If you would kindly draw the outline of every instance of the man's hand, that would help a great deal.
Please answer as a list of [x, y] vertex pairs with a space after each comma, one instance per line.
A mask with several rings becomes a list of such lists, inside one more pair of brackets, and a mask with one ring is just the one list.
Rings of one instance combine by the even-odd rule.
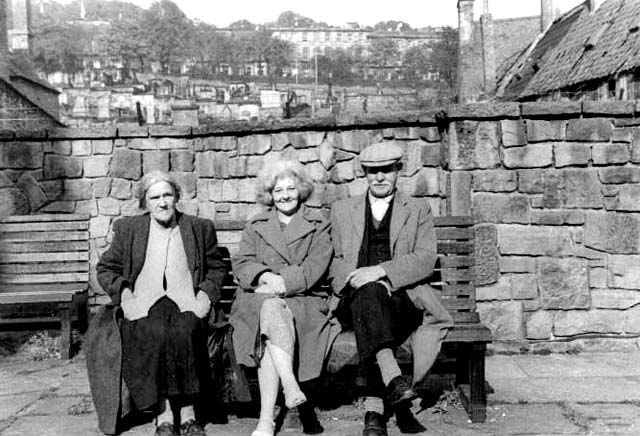
[[[269, 272], [265, 272], [260, 276], [259, 283], [259, 289], [263, 285], [269, 288], [273, 294], [280, 296], [284, 295], [286, 292], [286, 286], [283, 277], [279, 275]], [[260, 291], [256, 290], [256, 292], [265, 292], [264, 290]]]
[[366, 284], [371, 282], [375, 282], [385, 277], [386, 277], [386, 272], [381, 266], [377, 265], [375, 266], [371, 266], [358, 268], [349, 274], [346, 279], [346, 283], [355, 289], [356, 289]]

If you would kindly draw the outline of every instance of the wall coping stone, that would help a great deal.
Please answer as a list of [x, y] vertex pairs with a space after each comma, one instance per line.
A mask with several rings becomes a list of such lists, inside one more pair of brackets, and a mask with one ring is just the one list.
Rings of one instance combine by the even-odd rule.
[[487, 103], [471, 103], [459, 105], [451, 105], [448, 109], [448, 117], [452, 119], [499, 118], [509, 117], [514, 118], [520, 118], [521, 112], [520, 103], [514, 102], [491, 102]]
[[147, 126], [126, 126], [118, 126], [117, 131], [117, 137], [126, 139], [137, 138], [145, 138], [149, 137], [149, 130]]
[[188, 137], [192, 136], [192, 126], [176, 126], [154, 125], [149, 125], [149, 133], [150, 137]]
[[107, 138], [115, 138], [117, 131], [117, 126], [107, 126], [80, 128], [82, 129], [65, 127], [63, 128], [49, 129], [47, 138], [52, 140], [75, 139], [84, 139]]
[[29, 140], [32, 139], [47, 139], [48, 131], [46, 130], [22, 130], [14, 132], [16, 140], [25, 139]]
[[588, 115], [627, 115], [632, 116], [636, 111], [636, 101], [584, 101], [582, 109], [583, 114]]
[[627, 118], [623, 119], [613, 119], [614, 127], [631, 127], [640, 126], [640, 118]]
[[557, 115], [579, 115], [582, 111], [582, 104], [579, 102], [523, 102], [521, 106], [522, 115], [523, 117], [534, 116]]

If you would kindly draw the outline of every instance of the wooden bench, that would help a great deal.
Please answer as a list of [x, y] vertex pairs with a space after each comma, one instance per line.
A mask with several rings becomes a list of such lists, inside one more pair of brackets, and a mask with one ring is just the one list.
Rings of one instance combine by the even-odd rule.
[[[473, 422], [484, 422], [486, 415], [485, 360], [486, 345], [491, 342], [491, 331], [481, 324], [476, 310], [475, 295], [475, 280], [474, 233], [472, 217], [436, 217], [435, 221], [437, 238], [438, 262], [430, 285], [442, 291], [442, 301], [453, 317], [455, 325], [447, 334], [444, 344], [451, 344], [455, 355], [455, 383], [464, 406]], [[357, 356], [355, 342], [352, 332], [344, 332], [335, 341], [328, 359], [328, 371], [332, 371], [336, 361], [345, 361], [345, 356], [352, 356], [349, 363], [357, 363]], [[245, 221], [215, 221], [216, 228], [220, 244], [232, 254], [236, 251]], [[237, 288], [233, 276], [230, 272], [225, 283], [222, 295], [221, 306], [228, 315]]]
[[0, 325], [22, 329], [26, 329], [38, 324], [59, 324], [61, 329], [60, 346], [61, 358], [67, 359], [71, 356], [72, 338], [72, 318], [77, 318], [80, 330], [85, 331], [87, 323], [87, 303], [89, 276], [89, 215], [61, 214], [43, 215], [11, 216], [0, 219]]

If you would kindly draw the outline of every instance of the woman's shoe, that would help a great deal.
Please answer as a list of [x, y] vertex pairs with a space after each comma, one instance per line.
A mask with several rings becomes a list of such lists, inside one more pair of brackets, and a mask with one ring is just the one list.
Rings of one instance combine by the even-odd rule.
[[168, 422], [163, 422], [156, 426], [155, 435], [156, 436], [177, 436], [179, 435], [175, 432], [173, 424]]
[[271, 421], [260, 420], [255, 430], [251, 434], [251, 436], [274, 436], [275, 430], [275, 422], [271, 420]]

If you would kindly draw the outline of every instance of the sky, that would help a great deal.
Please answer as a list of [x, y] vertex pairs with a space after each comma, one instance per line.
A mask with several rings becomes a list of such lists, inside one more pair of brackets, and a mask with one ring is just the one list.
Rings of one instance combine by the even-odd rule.
[[[457, 0], [321, 0], [230, 0], [173, 0], [189, 18], [201, 20], [219, 27], [224, 27], [237, 20], [245, 19], [257, 24], [275, 21], [280, 13], [289, 10], [317, 21], [323, 21], [330, 25], [340, 26], [353, 21], [357, 22], [361, 25], [373, 25], [380, 21], [394, 20], [403, 21], [415, 28], [448, 25], [457, 28]], [[531, 16], [540, 14], [540, 0], [489, 0], [489, 8], [494, 19], [501, 18]], [[564, 12], [585, 0], [555, 0], [560, 11]], [[483, 0], [475, 0], [474, 16], [477, 20], [482, 12]], [[127, 0], [146, 9], [154, 0]], [[73, 0], [61, 0], [67, 4]]]

